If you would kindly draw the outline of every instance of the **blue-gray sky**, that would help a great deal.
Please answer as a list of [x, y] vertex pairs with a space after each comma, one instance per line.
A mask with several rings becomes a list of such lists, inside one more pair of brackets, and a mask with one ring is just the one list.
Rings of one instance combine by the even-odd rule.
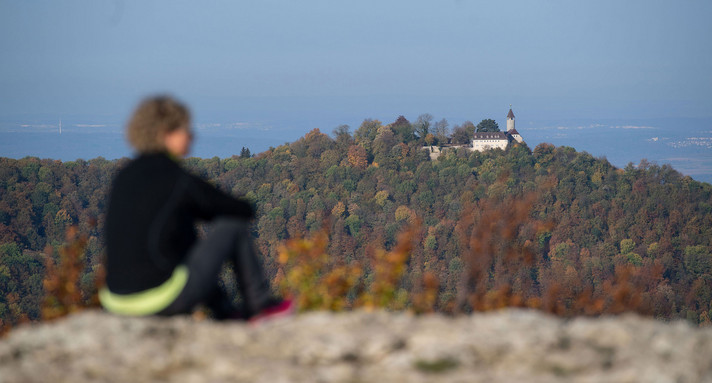
[[712, 1], [568, 1], [483, 1], [453, 0], [429, 1], [301, 1], [283, 0], [219, 1], [150, 1], [92, 0], [40, 1], [0, 0], [0, 116], [27, 114], [80, 114], [121, 116], [147, 93], [170, 92], [187, 101], [201, 118], [240, 118], [240, 113], [288, 116], [302, 112], [359, 115], [428, 112], [436, 116], [468, 117], [506, 109], [511, 102], [521, 114], [543, 118], [709, 117], [712, 113], [712, 22]]

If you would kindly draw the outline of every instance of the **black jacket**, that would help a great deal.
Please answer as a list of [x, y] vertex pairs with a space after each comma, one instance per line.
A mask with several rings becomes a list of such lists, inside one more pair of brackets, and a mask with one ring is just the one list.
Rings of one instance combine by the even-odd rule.
[[181, 263], [196, 240], [195, 223], [200, 220], [211, 220], [218, 216], [233, 216], [247, 219], [255, 215], [251, 205], [222, 192], [202, 179], [188, 173], [177, 163], [164, 154], [147, 154], [135, 159], [119, 172], [113, 182], [106, 219], [107, 273], [107, 286], [111, 292], [119, 294], [136, 293], [159, 285], [170, 278], [175, 267]]

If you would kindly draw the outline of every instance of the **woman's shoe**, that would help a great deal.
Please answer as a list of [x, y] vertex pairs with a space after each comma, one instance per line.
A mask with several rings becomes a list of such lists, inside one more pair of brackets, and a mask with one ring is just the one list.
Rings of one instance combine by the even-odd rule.
[[249, 319], [250, 324], [255, 324], [278, 318], [292, 316], [295, 310], [295, 305], [291, 299], [273, 299], [268, 302], [266, 306], [255, 315]]

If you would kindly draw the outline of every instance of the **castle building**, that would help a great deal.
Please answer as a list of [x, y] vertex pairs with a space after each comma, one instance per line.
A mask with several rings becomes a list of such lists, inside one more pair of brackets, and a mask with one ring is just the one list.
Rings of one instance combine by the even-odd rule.
[[491, 149], [499, 148], [504, 150], [509, 145], [510, 140], [505, 132], [475, 132], [472, 142], [472, 151], [485, 151]]
[[504, 150], [511, 142], [523, 143], [523, 139], [515, 127], [515, 117], [510, 104], [510, 109], [507, 115], [506, 130], [505, 132], [475, 132], [472, 142], [472, 151], [485, 151], [491, 149], [499, 148]]

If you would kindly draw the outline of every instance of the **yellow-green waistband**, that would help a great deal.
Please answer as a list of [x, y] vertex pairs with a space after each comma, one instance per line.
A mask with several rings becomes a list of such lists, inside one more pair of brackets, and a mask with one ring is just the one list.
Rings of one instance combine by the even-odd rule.
[[156, 314], [172, 303], [182, 291], [188, 280], [188, 270], [186, 266], [182, 265], [176, 268], [170, 278], [162, 284], [156, 287], [141, 292], [130, 294], [115, 294], [105, 287], [99, 291], [99, 299], [103, 307], [107, 310], [113, 313], [123, 315], [142, 316]]

